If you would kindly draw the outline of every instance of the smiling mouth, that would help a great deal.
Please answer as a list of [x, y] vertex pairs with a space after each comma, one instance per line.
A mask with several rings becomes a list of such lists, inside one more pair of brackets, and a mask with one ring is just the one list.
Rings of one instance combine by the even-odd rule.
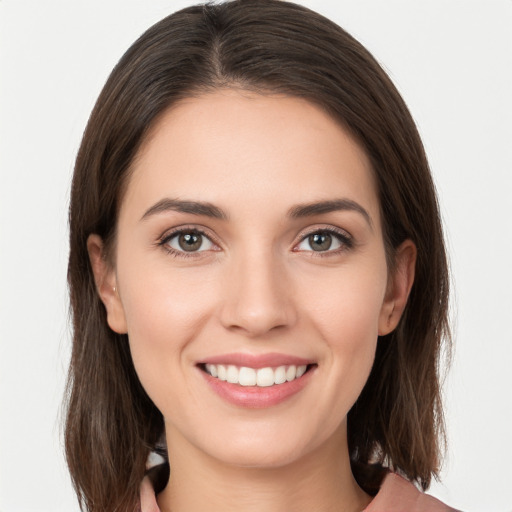
[[243, 366], [204, 363], [198, 366], [205, 372], [215, 379], [233, 384], [237, 384], [244, 387], [268, 387], [277, 386], [300, 379], [306, 373], [318, 365], [315, 364], [301, 365], [285, 365], [274, 367], [254, 368]]

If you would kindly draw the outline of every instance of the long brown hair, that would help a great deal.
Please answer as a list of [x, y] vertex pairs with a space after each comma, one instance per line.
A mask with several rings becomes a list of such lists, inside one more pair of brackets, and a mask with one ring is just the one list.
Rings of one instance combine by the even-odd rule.
[[348, 441], [354, 476], [367, 492], [376, 493], [385, 466], [400, 472], [426, 489], [438, 470], [443, 436], [443, 419], [440, 396], [439, 361], [443, 339], [449, 344], [448, 315], [448, 270], [436, 196], [424, 149], [409, 111], [391, 81], [367, 50], [336, 24], [306, 8], [277, 0], [237, 0], [217, 5], [203, 5], [186, 8], [155, 24], [134, 43], [113, 70], [92, 112], [77, 157], [72, 186], [70, 213], [70, 251], [68, 273], [73, 323], [73, 349], [69, 373], [65, 443], [68, 464], [81, 507], [94, 512], [134, 510], [147, 456], [163, 430], [163, 417], [144, 391], [134, 370], [126, 335], [115, 334], [107, 325], [105, 310], [97, 294], [85, 242], [92, 232], [102, 236], [108, 251], [115, 242], [117, 214], [134, 156], [155, 120], [177, 100], [221, 87], [235, 87], [264, 93], [273, 92], [304, 98], [322, 107], [358, 140], [372, 162], [378, 188], [389, 267], [393, 265], [393, 250], [408, 237], [416, 244], [418, 252], [415, 280], [405, 312], [396, 330], [379, 340], [375, 362], [366, 386], [348, 415]]

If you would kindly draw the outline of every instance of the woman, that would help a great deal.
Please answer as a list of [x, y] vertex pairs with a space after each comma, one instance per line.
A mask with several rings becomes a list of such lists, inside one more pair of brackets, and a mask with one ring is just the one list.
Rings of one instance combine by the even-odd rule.
[[[68, 464], [81, 503], [90, 511], [136, 510], [141, 480], [141, 510], [180, 511], [207, 510], [450, 510], [436, 500], [420, 493], [408, 480], [425, 489], [438, 471], [443, 427], [437, 369], [442, 340], [448, 338], [447, 314], [448, 272], [435, 193], [422, 145], [408, 110], [387, 76], [364, 48], [339, 27], [314, 12], [288, 2], [247, 0], [184, 9], [150, 28], [124, 55], [106, 84], [93, 111], [76, 162], [71, 201], [69, 278], [74, 329], [66, 436]], [[148, 454], [161, 450], [169, 461], [144, 479]]]

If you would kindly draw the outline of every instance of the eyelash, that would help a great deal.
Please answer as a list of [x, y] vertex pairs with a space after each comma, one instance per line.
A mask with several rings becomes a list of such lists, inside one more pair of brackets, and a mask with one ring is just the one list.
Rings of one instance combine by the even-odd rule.
[[168, 245], [171, 240], [177, 236], [184, 234], [195, 234], [200, 235], [210, 240], [212, 244], [219, 245], [212, 239], [211, 235], [209, 235], [204, 231], [199, 228], [195, 227], [182, 227], [165, 234], [161, 237], [157, 244], [157, 245], [162, 247], [168, 254], [174, 257], [181, 258], [197, 257], [204, 251], [192, 251], [188, 252], [184, 251], [179, 251], [173, 248]]
[[[318, 251], [302, 251], [304, 252], [309, 252], [311, 257], [330, 257], [347, 251], [353, 249], [354, 245], [354, 241], [351, 235], [349, 235], [346, 231], [334, 227], [324, 228], [317, 228], [301, 234], [299, 243], [295, 245], [299, 245], [309, 237], [316, 234], [325, 234], [333, 236], [333, 238], [337, 239], [341, 245], [341, 247], [334, 250]], [[297, 252], [303, 252], [301, 251], [294, 251]]]
[[[294, 250], [294, 252], [310, 252], [312, 257], [327, 257], [347, 251], [354, 247], [354, 240], [348, 233], [343, 230], [330, 227], [328, 228], [317, 228], [301, 234], [300, 240], [295, 246], [299, 245], [309, 237], [315, 234], [325, 234], [330, 235], [337, 239], [341, 245], [339, 249], [322, 251], [304, 251]], [[182, 234], [195, 234], [200, 235], [206, 238], [213, 244], [218, 245], [206, 232], [196, 227], [182, 227], [165, 234], [158, 240], [157, 245], [162, 247], [170, 256], [181, 258], [198, 257], [203, 251], [193, 251], [187, 252], [174, 249], [167, 244], [174, 238]]]

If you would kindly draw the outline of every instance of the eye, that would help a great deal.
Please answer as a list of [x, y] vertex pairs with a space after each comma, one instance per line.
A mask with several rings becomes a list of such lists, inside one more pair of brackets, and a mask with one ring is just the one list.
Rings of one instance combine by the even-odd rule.
[[297, 245], [295, 250], [300, 251], [327, 252], [337, 252], [341, 250], [351, 248], [352, 246], [352, 242], [351, 237], [347, 234], [333, 230], [322, 229], [324, 230], [318, 230], [309, 234]]
[[162, 241], [162, 245], [165, 245], [171, 252], [184, 253], [188, 253], [201, 252], [211, 250], [215, 247], [212, 241], [203, 233], [197, 230], [188, 229], [175, 232], [168, 236]]

